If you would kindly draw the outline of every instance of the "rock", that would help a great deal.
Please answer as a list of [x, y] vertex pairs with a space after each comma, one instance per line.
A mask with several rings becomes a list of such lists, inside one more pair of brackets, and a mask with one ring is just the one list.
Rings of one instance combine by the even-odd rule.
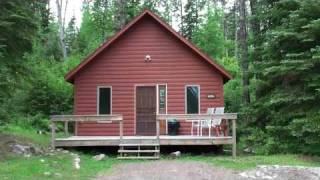
[[70, 152], [67, 150], [64, 150], [61, 152], [66, 154]]
[[50, 176], [52, 174], [49, 172], [44, 172], [45, 177], [46, 176]]
[[250, 147], [248, 147], [244, 149], [243, 152], [248, 153], [254, 153], [254, 150]]
[[29, 145], [23, 145], [16, 143], [12, 144], [9, 145], [9, 146], [11, 150], [11, 152], [19, 155], [24, 155], [25, 157], [29, 157], [34, 154], [35, 155], [39, 155], [44, 153], [41, 148], [39, 148], [31, 144]]
[[81, 161], [79, 156], [77, 156], [73, 159], [75, 160], [73, 161], [75, 169], [80, 169], [80, 161]]
[[42, 149], [38, 147], [34, 146], [30, 146], [30, 150], [31, 154], [39, 155], [44, 153]]
[[105, 154], [98, 154], [100, 155], [93, 156], [93, 159], [97, 160], [95, 161], [100, 161], [104, 159], [106, 156]]
[[10, 145], [9, 145], [11, 149], [11, 153], [12, 151], [13, 153], [23, 155], [30, 154], [30, 146], [26, 146], [18, 144], [12, 144]]
[[58, 177], [62, 177], [62, 174], [60, 173], [54, 173], [54, 175]]
[[31, 154], [26, 154], [23, 156], [27, 158], [31, 157]]
[[40, 159], [40, 163], [41, 161], [42, 163], [46, 161], [44, 159]]
[[174, 152], [170, 153], [170, 156], [176, 158], [180, 157], [181, 156], [181, 152], [179, 151]]
[[47, 134], [46, 131], [40, 130], [38, 130], [37, 133], [41, 135], [43, 134]]

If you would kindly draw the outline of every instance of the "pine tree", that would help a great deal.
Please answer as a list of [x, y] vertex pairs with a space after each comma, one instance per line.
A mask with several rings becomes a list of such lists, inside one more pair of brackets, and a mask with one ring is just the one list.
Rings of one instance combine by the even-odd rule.
[[201, 17], [199, 13], [204, 7], [205, 3], [205, 1], [201, 0], [192, 1], [194, 0], [188, 0], [184, 8], [184, 12], [186, 13], [182, 16], [183, 24], [181, 31], [182, 35], [188, 39], [191, 40], [193, 36], [194, 30], [195, 32], [197, 28], [201, 21]]
[[258, 132], [265, 135], [263, 142], [266, 152], [303, 152], [320, 154], [320, 144], [319, 140], [320, 136], [320, 103], [320, 73], [319, 75], [320, 64], [320, 1], [316, 0], [292, 1], [285, 1], [280, 0], [272, 2], [260, 2], [259, 8], [263, 8], [263, 11], [259, 11], [258, 17], [262, 24], [260, 44], [258, 44], [262, 50], [257, 52], [262, 59], [256, 67], [261, 71], [259, 78], [259, 100], [255, 102], [252, 108], [254, 115], [257, 119], [252, 122], [251, 126], [260, 127], [262, 131]]

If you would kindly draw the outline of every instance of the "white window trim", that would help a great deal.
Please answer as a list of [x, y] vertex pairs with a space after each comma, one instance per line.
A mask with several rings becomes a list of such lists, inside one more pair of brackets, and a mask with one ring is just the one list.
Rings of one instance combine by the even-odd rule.
[[198, 88], [199, 91], [198, 96], [198, 114], [202, 113], [201, 112], [201, 108], [200, 110], [201, 104], [200, 105], [201, 101], [201, 94], [200, 85], [185, 85], [185, 114], [188, 114], [187, 109], [187, 87], [194, 87], [194, 86]]
[[112, 86], [97, 86], [97, 102], [96, 107], [97, 115], [100, 115], [99, 108], [100, 110], [99, 106], [100, 100], [99, 95], [100, 97], [100, 88], [110, 88], [110, 115], [112, 115], [112, 105], [113, 107], [112, 102]]

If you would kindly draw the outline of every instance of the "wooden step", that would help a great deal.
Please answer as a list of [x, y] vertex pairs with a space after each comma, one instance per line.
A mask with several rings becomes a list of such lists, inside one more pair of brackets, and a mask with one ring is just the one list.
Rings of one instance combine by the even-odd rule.
[[118, 150], [119, 153], [158, 153], [161, 151], [159, 150]]
[[161, 146], [158, 144], [119, 144], [119, 146], [130, 146], [134, 147], [137, 146], [135, 147], [142, 146]]
[[154, 160], [157, 159], [161, 158], [158, 156], [123, 156], [121, 157], [117, 157], [117, 159], [151, 159], [149, 160], [154, 159]]

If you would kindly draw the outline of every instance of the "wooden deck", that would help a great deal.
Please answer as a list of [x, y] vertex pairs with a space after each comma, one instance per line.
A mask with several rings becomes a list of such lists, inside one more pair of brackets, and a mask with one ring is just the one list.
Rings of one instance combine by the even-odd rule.
[[[162, 145], [223, 145], [228, 144], [232, 145], [232, 153], [233, 157], [236, 157], [236, 125], [237, 113], [226, 113], [222, 114], [157, 114], [156, 123], [156, 136], [125, 136], [123, 132], [123, 115], [57, 115], [51, 116], [51, 125], [52, 135], [51, 142], [52, 148], [59, 147], [95, 146], [120, 146], [119, 153], [122, 154], [125, 146], [134, 146], [138, 148], [135, 152], [137, 152], [139, 156], [140, 146], [153, 146], [157, 148]], [[160, 121], [168, 119], [175, 119], [179, 121], [185, 121], [190, 123], [194, 120], [209, 119], [213, 119], [215, 118], [219, 118], [232, 122], [228, 123], [231, 136], [207, 136], [185, 135], [170, 136], [166, 135], [160, 135]], [[109, 123], [115, 122], [119, 124], [119, 136], [69, 136], [69, 122], [86, 122]], [[66, 138], [60, 138], [56, 137], [56, 130], [58, 130], [56, 123], [63, 122], [64, 124], [64, 130]], [[159, 153], [157, 153], [155, 157], [159, 158]]]
[[[158, 140], [156, 136], [123, 136], [121, 142], [119, 136], [71, 136], [67, 138], [56, 138], [54, 143], [56, 147], [66, 147], [89, 146], [119, 146], [120, 142], [126, 144], [151, 144], [158, 143]], [[160, 146], [163, 145], [217, 145], [232, 144], [232, 136], [222, 137], [195, 136], [176, 136], [160, 135], [159, 142]]]

